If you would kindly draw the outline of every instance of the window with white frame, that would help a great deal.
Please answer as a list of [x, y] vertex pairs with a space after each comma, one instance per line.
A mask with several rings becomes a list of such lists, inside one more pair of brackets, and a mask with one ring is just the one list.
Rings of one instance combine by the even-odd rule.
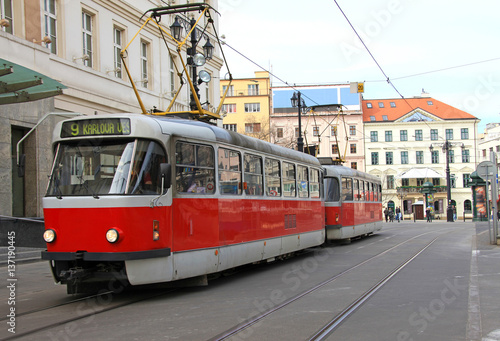
[[172, 59], [172, 55], [169, 54], [169, 69], [170, 87], [170, 91], [172, 96], [174, 96], [176, 86], [176, 82], [175, 81], [176, 79], [175, 74], [176, 76], [175, 67], [175, 63], [173, 57]]
[[123, 47], [122, 45], [123, 35], [123, 30], [120, 28], [115, 26], [113, 29], [113, 38], [114, 60], [114, 68], [113, 72], [116, 78], [122, 78], [122, 62], [120, 54]]
[[57, 54], [57, 21], [56, 4], [56, 0], [43, 0], [44, 4], [43, 15], [44, 23], [43, 21], [44, 29], [44, 36], [50, 37], [51, 43], [47, 44], [47, 46], [53, 54]]
[[222, 110], [228, 113], [236, 113], [236, 104], [234, 103], [229, 103], [227, 104], [223, 104]]
[[226, 91], [227, 88], [227, 96], [234, 96], [234, 86], [232, 85], [229, 86], [229, 89], [227, 85], [223, 85], [222, 88], [222, 93], [223, 95]]
[[14, 27], [13, 18], [13, 11], [12, 0], [0, 0], [0, 11], [1, 19], [5, 19], [9, 21], [9, 26], [2, 26], [1, 29], [6, 32], [12, 34], [13, 32], [13, 25]]
[[246, 113], [253, 112], [260, 112], [260, 103], [245, 103], [245, 111]]
[[248, 84], [248, 95], [250, 96], [254, 96], [259, 95], [259, 84]]
[[143, 87], [148, 88], [149, 84], [149, 47], [150, 47], [148, 42], [143, 40], [141, 40], [140, 47], [140, 51], [141, 73], [141, 78], [140, 83]]
[[231, 130], [232, 131], [237, 132], [237, 124], [223, 124], [223, 128], [227, 130]]
[[93, 67], [93, 15], [87, 12], [82, 11], [82, 23], [83, 53], [84, 56], [88, 56], [88, 58], [83, 58], [83, 64], [86, 66]]

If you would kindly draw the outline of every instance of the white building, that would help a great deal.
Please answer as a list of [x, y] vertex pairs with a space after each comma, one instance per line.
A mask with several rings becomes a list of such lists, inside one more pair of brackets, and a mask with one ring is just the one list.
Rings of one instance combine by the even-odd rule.
[[[63, 113], [74, 112], [88, 115], [123, 112], [142, 112], [118, 52], [128, 46], [125, 60], [146, 109], [165, 111], [181, 83], [177, 74], [182, 67], [176, 54], [177, 44], [165, 34], [166, 43], [156, 25], [148, 25], [135, 36], [149, 14], [142, 17], [145, 11], [155, 7], [166, 6], [167, 1], [153, 0], [33, 0], [29, 1], [1, 0], [0, 58], [0, 73], [10, 68], [14, 73], [0, 77], [0, 81], [7, 80], [11, 84], [32, 80], [37, 76], [42, 78], [44, 84], [30, 88], [25, 94], [19, 90], [0, 95], [0, 148], [2, 155], [0, 162], [0, 215], [11, 216], [42, 216], [41, 201], [45, 191], [52, 158], [50, 142], [52, 129], [56, 121], [65, 118]], [[222, 63], [213, 30], [209, 25], [206, 32], [215, 48], [214, 57], [202, 67], [212, 76], [212, 82], [200, 84], [200, 102], [208, 106], [217, 106], [219, 102], [219, 73]], [[62, 116], [52, 116], [43, 123], [22, 144], [27, 162], [26, 168], [27, 174], [24, 178], [17, 178], [16, 149], [17, 142], [48, 112], [59, 112]], [[189, 86], [185, 83], [170, 111], [181, 111], [190, 110]], [[161, 25], [168, 33], [176, 15], [162, 17]], [[217, 9], [218, 1], [204, 1]], [[218, 28], [218, 15], [212, 15], [215, 27]], [[189, 0], [176, 0], [175, 5], [186, 4]], [[199, 52], [206, 41], [203, 37], [198, 45]], [[187, 45], [183, 45], [181, 54], [185, 57]], [[208, 21], [204, 16], [198, 24], [203, 25]]]
[[479, 158], [479, 162], [486, 161], [491, 161], [490, 154], [493, 151], [496, 155], [498, 161], [500, 157], [500, 123], [491, 123], [487, 125], [484, 131], [478, 142]]
[[[417, 208], [414, 203], [425, 200], [420, 187], [426, 182], [432, 182], [436, 191], [431, 200], [437, 218], [446, 219], [447, 198], [446, 167], [446, 157], [442, 150], [445, 142], [449, 141], [449, 162], [451, 186], [451, 204], [456, 207], [457, 218], [461, 218], [463, 214], [471, 212], [472, 194], [467, 185], [470, 174], [474, 172], [479, 161], [477, 154], [476, 137], [477, 125], [480, 120], [469, 114], [430, 97], [425, 96], [409, 99], [379, 99], [363, 100], [366, 171], [382, 178], [383, 206], [394, 209], [399, 206], [408, 218]], [[422, 212], [416, 212], [418, 218], [423, 219]]]

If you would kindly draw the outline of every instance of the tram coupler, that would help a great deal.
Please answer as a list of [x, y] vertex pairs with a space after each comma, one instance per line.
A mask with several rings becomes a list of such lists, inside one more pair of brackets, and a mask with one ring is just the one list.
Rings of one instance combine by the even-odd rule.
[[67, 283], [74, 282], [72, 283], [80, 282], [86, 278], [90, 277], [92, 272], [88, 269], [78, 268], [72, 268], [68, 270], [62, 270], [59, 275], [59, 277], [63, 283]]

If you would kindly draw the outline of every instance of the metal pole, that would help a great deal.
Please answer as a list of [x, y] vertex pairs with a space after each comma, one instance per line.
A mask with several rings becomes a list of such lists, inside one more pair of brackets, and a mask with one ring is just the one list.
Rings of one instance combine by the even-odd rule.
[[304, 148], [302, 135], [301, 130], [301, 115], [302, 105], [301, 94], [299, 90], [298, 92], [298, 121], [299, 129], [298, 127], [299, 132], [298, 136], [297, 145], [298, 151], [303, 152]]
[[[196, 28], [191, 33], [191, 47], [189, 53], [191, 60], [191, 67], [193, 87], [194, 87], [197, 97], [200, 98], [199, 94], [199, 90], [197, 80], [197, 68], [193, 61], [194, 55], [196, 54], [197, 46], [197, 39]], [[195, 98], [193, 92], [190, 97], [190, 108], [194, 111], [198, 109]], [[190, 27], [191, 29], [196, 25], [196, 21], [193, 17], [190, 21]]]
[[490, 159], [494, 166], [492, 174], [491, 190], [492, 206], [493, 233], [494, 238], [493, 239], [493, 244], [497, 245], [498, 237], [498, 209], [497, 205], [498, 193], [498, 172], [496, 156], [494, 152], [490, 150]]
[[453, 209], [451, 203], [451, 179], [450, 175], [449, 158], [449, 141], [446, 141], [444, 145], [446, 158], [446, 169], [447, 191], [447, 199], [448, 203], [447, 210], [447, 222], [453, 222]]

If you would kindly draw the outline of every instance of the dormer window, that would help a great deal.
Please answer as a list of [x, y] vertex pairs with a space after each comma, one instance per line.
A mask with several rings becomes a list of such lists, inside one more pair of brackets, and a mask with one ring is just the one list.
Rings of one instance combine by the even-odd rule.
[[383, 121], [388, 121], [388, 116], [387, 115], [383, 115], [382, 117]]
[[366, 106], [368, 107], [366, 108], [372, 108], [372, 103], [368, 102], [367, 102]]
[[427, 101], [427, 104], [430, 106], [434, 105], [433, 104], [433, 102], [431, 101]]
[[370, 121], [376, 121], [376, 120], [375, 116], [370, 116]]
[[390, 102], [390, 104], [391, 108], [395, 108], [396, 106], [395, 102]]
[[380, 108], [384, 108], [384, 103], [382, 102], [378, 102], [379, 109]]

